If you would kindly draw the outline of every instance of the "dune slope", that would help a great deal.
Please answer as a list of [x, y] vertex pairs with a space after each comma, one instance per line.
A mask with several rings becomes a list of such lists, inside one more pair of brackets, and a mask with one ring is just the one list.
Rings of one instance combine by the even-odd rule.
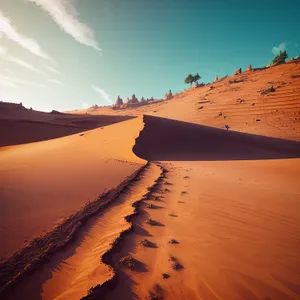
[[94, 116], [85, 114], [79, 115], [61, 113], [56, 111], [49, 113], [41, 112], [27, 109], [20, 104], [0, 102], [0, 125], [1, 129], [0, 134], [0, 146], [7, 146], [28, 143], [57, 138], [108, 125], [131, 119], [133, 117], [106, 115], [104, 116], [100, 115]]
[[[114, 264], [122, 278], [115, 287], [105, 293], [106, 299], [142, 299], [154, 297], [160, 299], [298, 299], [300, 294], [300, 286], [298, 250], [298, 237], [300, 233], [300, 220], [298, 212], [300, 208], [300, 191], [298, 185], [298, 179], [300, 175], [300, 159], [262, 159], [270, 151], [265, 149], [269, 139], [257, 137], [254, 150], [261, 156], [245, 160], [203, 161], [213, 148], [217, 146], [215, 160], [224, 160], [221, 135], [226, 136], [227, 132], [222, 131], [219, 135], [209, 128], [201, 127], [192, 134], [193, 139], [187, 139], [185, 128], [194, 129], [194, 125], [151, 117], [145, 117], [145, 127], [135, 145], [135, 153], [145, 157], [150, 156], [149, 148], [152, 143], [150, 159], [165, 158], [170, 161], [160, 163], [167, 171], [166, 176], [145, 200], [140, 213], [133, 221], [137, 230], [128, 235], [114, 257]], [[230, 142], [235, 142], [230, 152], [238, 156], [240, 143], [250, 148], [247, 136], [233, 133], [233, 139], [228, 136]], [[131, 269], [119, 263], [119, 258], [130, 254], [138, 265]], [[202, 139], [206, 129], [211, 142], [210, 148], [197, 146], [193, 141]], [[275, 150], [279, 158], [287, 154], [286, 149], [280, 147]], [[168, 140], [166, 132], [177, 132], [172, 134]], [[196, 153], [195, 146], [200, 156], [190, 155]], [[299, 150], [299, 143], [291, 143], [296, 145]], [[177, 143], [173, 144], [174, 140], [176, 135]], [[149, 242], [142, 244], [145, 239]]]
[[[224, 129], [227, 124], [232, 130], [247, 133], [269, 136], [279, 138], [295, 140], [300, 141], [300, 61], [267, 68], [265, 68], [228, 77], [218, 81], [199, 88], [190, 88], [176, 95], [174, 95], [172, 99], [135, 108], [131, 108], [115, 110], [107, 107], [96, 109], [89, 109], [80, 111], [81, 113], [98, 114], [125, 115], [141, 115], [145, 114], [167, 118]], [[276, 90], [270, 93], [262, 94], [263, 91], [272, 87]]]
[[0, 181], [1, 185], [0, 194], [0, 234], [2, 239], [0, 257], [7, 258], [17, 250], [28, 244], [32, 238], [49, 230], [56, 224], [60, 223], [64, 218], [77, 211], [89, 201], [96, 199], [99, 194], [116, 186], [138, 169], [146, 162], [136, 157], [131, 150], [135, 140], [143, 126], [142, 119], [131, 120], [75, 135], [53, 140], [17, 146], [4, 147], [0, 148]]
[[150, 116], [144, 116], [145, 127], [139, 136], [133, 149], [136, 155], [148, 160], [179, 160], [183, 161], [192, 160], [221, 160], [254, 159], [287, 158], [295, 158], [300, 157], [300, 142], [273, 138], [230, 131], [226, 131], [219, 129], [180, 121]]
[[[300, 192], [298, 186], [300, 159], [280, 160], [201, 162], [170, 162], [161, 164], [168, 171], [165, 178], [151, 196], [146, 199], [142, 212], [135, 220], [135, 226], [141, 229], [133, 233], [124, 240], [123, 246], [116, 257], [121, 257], [129, 254], [144, 267], [145, 271], [127, 268], [119, 264], [118, 269], [123, 278], [116, 287], [106, 293], [106, 299], [152, 299], [201, 299], [209, 300], [222, 299], [240, 300], [245, 299], [299, 299], [300, 289], [298, 238], [300, 231], [300, 220], [298, 212], [300, 208]], [[146, 238], [155, 247], [143, 246], [140, 242]], [[156, 222], [152, 227], [146, 221], [150, 218]]]

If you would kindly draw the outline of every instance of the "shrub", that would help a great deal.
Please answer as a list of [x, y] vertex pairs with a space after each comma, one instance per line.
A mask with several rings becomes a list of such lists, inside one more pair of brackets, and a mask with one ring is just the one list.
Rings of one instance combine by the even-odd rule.
[[280, 51], [280, 53], [276, 55], [274, 59], [272, 61], [272, 65], [277, 65], [285, 63], [285, 61], [288, 57], [288, 55], [286, 51]]
[[198, 73], [195, 75], [190, 74], [185, 78], [184, 82], [187, 84], [193, 85], [191, 84], [195, 83], [198, 83], [198, 80], [202, 78], [201, 77]]

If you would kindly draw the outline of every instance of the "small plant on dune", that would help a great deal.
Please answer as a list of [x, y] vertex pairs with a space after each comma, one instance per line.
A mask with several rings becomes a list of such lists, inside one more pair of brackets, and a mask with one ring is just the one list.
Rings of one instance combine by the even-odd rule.
[[279, 52], [272, 61], [272, 64], [270, 65], [277, 65], [285, 63], [285, 61], [288, 57], [288, 53], [287, 55], [286, 49], [285, 51], [282, 52], [282, 51]]
[[145, 247], [149, 247], [150, 246], [150, 242], [146, 239], [144, 239], [140, 241], [140, 244]]
[[169, 216], [173, 217], [177, 217], [177, 215], [172, 213], [170, 213]]
[[173, 239], [172, 239], [168, 242], [171, 244], [179, 244], [179, 242], [177, 240]]
[[193, 81], [193, 76], [194, 75], [190, 74], [185, 78], [184, 83], [192, 85]]
[[172, 267], [174, 270], [178, 270], [183, 269], [183, 266], [177, 262], [173, 264]]
[[190, 84], [192, 86], [193, 83], [198, 83], [198, 80], [202, 79], [201, 78], [201, 77], [198, 73], [195, 75], [190, 74], [185, 78], [184, 82], [187, 84]]
[[130, 255], [128, 255], [120, 259], [120, 263], [124, 265], [125, 266], [126, 266], [131, 269], [133, 269], [135, 265], [134, 264], [134, 260], [132, 256]]
[[150, 218], [146, 220], [146, 223], [152, 226], [159, 226], [160, 224], [160, 223]]

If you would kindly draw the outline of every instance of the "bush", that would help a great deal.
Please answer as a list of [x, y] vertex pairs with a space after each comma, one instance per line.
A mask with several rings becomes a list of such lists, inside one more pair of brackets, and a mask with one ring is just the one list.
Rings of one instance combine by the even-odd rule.
[[281, 52], [277, 55], [275, 57], [272, 61], [272, 65], [277, 65], [285, 63], [285, 61], [288, 57], [288, 55], [286, 51], [279, 51]]
[[185, 78], [184, 82], [187, 84], [188, 84], [192, 85], [195, 81], [195, 83], [198, 83], [198, 80], [202, 78], [201, 77], [198, 73], [195, 75], [190, 74]]

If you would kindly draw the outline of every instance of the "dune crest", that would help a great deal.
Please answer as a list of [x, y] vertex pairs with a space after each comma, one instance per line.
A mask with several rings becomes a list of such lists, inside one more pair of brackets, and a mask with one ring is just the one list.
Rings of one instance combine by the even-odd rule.
[[140, 133], [133, 148], [133, 152], [138, 156], [149, 161], [195, 161], [218, 160], [239, 160], [287, 158], [296, 158], [300, 157], [300, 142], [286, 140], [254, 135], [231, 131], [226, 131], [211, 127], [163, 118], [145, 115], [143, 120], [145, 124], [144, 128]]
[[[131, 151], [139, 131], [144, 127], [141, 118], [131, 120], [90, 131], [58, 139], [16, 146], [0, 147], [0, 171], [1, 193], [0, 212], [1, 210], [0, 232], [3, 239], [0, 256], [9, 257], [12, 253], [26, 245], [32, 238], [49, 230], [56, 224], [60, 223], [64, 218], [77, 211], [89, 201], [96, 199], [98, 195], [116, 186], [147, 162], [135, 156]], [[10, 217], [13, 212], [14, 220]]]

